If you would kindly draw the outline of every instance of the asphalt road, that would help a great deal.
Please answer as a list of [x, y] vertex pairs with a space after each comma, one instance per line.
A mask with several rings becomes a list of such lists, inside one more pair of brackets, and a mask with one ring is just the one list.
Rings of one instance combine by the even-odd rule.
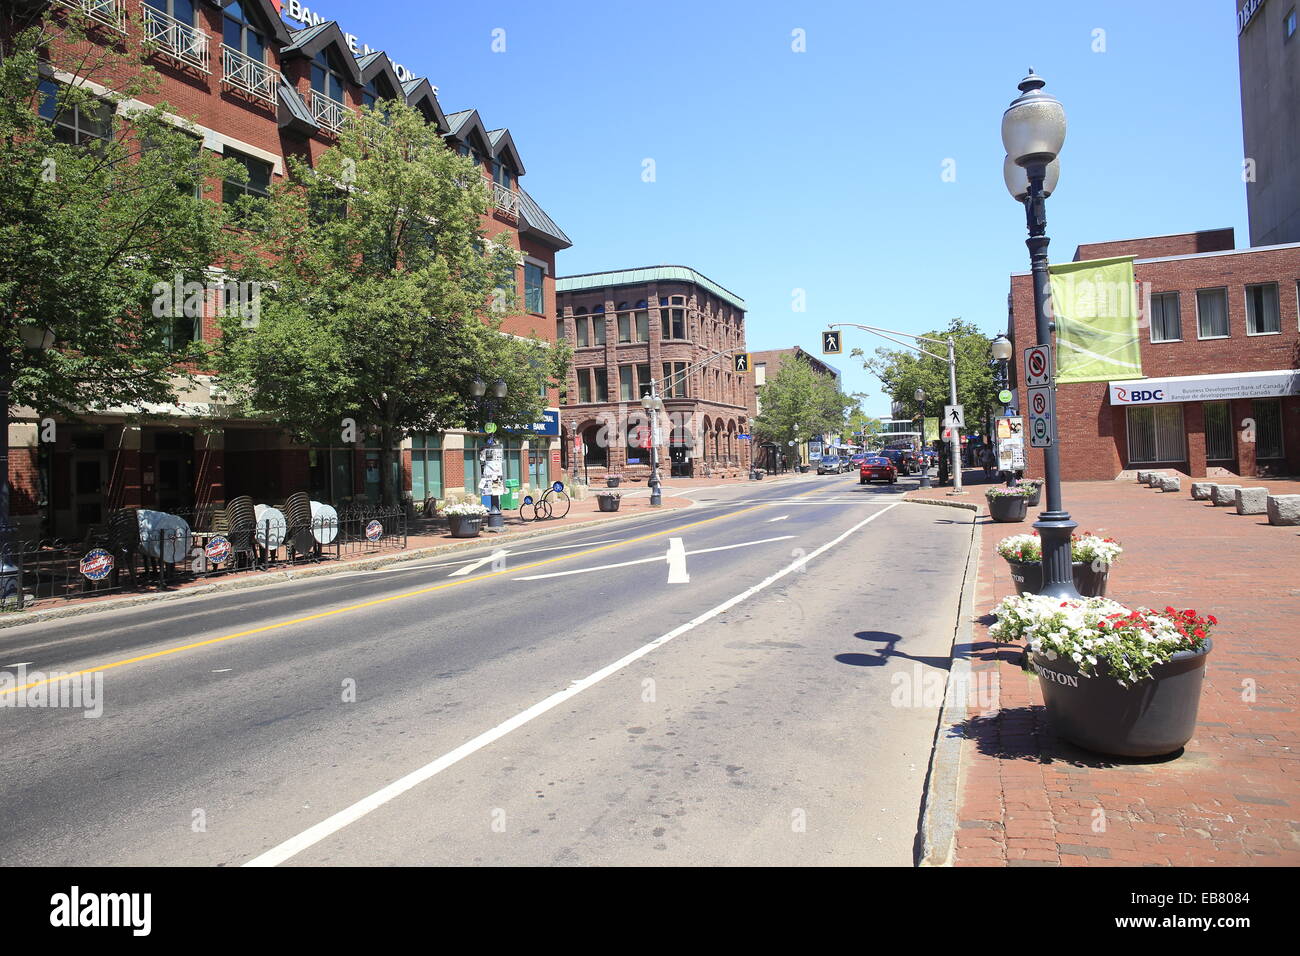
[[95, 669], [102, 680], [102, 717], [63, 707], [0, 707], [0, 741], [9, 771], [0, 778], [0, 863], [40, 864], [910, 864], [937, 707], [915, 694], [925, 676], [946, 669], [970, 531], [968, 511], [900, 504], [900, 486], [860, 486], [852, 476], [809, 477], [700, 492], [698, 506], [609, 526], [528, 539], [492, 560], [493, 548], [374, 571], [348, 573], [13, 628], [0, 633], [0, 672]]

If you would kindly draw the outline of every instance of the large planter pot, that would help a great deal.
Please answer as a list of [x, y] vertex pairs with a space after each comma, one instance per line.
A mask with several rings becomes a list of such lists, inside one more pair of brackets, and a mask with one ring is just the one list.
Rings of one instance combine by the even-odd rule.
[[[1076, 592], [1085, 597], [1104, 597], [1107, 589], [1109, 569], [1095, 572], [1090, 563], [1080, 562], [1072, 562], [1072, 577]], [[1037, 594], [1042, 588], [1042, 565], [1038, 562], [1026, 563], [1008, 562], [1016, 589], [1017, 594]]]
[[448, 515], [447, 519], [451, 536], [455, 538], [471, 538], [479, 536], [483, 520], [481, 516], [468, 516]]
[[1028, 500], [1025, 496], [1011, 495], [1000, 495], [985, 498], [988, 504], [990, 517], [997, 522], [1023, 522], [1027, 516]]
[[1071, 659], [1058, 656], [1054, 661], [1039, 653], [1031, 654], [1034, 669], [1038, 674], [1049, 720], [1058, 737], [1097, 753], [1134, 757], [1150, 757], [1173, 753], [1185, 745], [1194, 734], [1206, 660], [1213, 644], [1208, 638], [1202, 650], [1176, 653], [1168, 662], [1152, 667], [1152, 677], [1125, 688], [1112, 678], [1102, 661], [1091, 678], [1080, 673]]
[[1040, 505], [1042, 490], [1042, 484], [1036, 484], [1033, 486], [1034, 490], [1027, 500], [1027, 508], [1034, 508]]
[[620, 509], [621, 498], [607, 495], [597, 495], [597, 501], [600, 512], [616, 512]]
[[606, 483], [608, 488], [619, 488], [621, 481], [621, 476], [616, 477], [606, 477]]

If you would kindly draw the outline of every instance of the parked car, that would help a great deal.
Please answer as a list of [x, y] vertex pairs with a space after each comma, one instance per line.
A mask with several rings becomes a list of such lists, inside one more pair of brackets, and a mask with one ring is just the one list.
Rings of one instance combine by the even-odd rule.
[[880, 455], [889, 459], [895, 466], [898, 474], [909, 475], [919, 469], [910, 445], [905, 447], [893, 446], [883, 449]]
[[893, 461], [888, 456], [866, 456], [861, 463], [859, 470], [860, 484], [881, 480], [894, 484], [897, 479], [898, 471]]
[[817, 467], [817, 475], [835, 474], [839, 474], [843, 472], [843, 468], [841, 460], [838, 456], [824, 455], [819, 461]]
[[850, 457], [850, 470], [856, 470], [860, 469], [862, 463], [869, 455], [860, 453]]

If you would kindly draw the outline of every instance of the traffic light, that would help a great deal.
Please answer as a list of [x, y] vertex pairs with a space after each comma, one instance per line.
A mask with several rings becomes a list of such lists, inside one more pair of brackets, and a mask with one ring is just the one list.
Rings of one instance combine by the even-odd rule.
[[736, 353], [733, 357], [734, 361], [734, 371], [738, 373], [744, 373], [749, 371], [749, 352]]
[[822, 333], [823, 354], [840, 354], [842, 351], [841, 332], [836, 330], [829, 330]]

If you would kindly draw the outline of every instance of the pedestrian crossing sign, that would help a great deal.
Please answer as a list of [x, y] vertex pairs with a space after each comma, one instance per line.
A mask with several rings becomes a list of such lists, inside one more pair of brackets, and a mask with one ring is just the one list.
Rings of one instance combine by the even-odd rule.
[[827, 330], [822, 333], [823, 354], [840, 354], [842, 351], [841, 332], [836, 330]]
[[744, 352], [734, 354], [734, 371], [738, 373], [748, 372], [749, 368], [749, 353]]

